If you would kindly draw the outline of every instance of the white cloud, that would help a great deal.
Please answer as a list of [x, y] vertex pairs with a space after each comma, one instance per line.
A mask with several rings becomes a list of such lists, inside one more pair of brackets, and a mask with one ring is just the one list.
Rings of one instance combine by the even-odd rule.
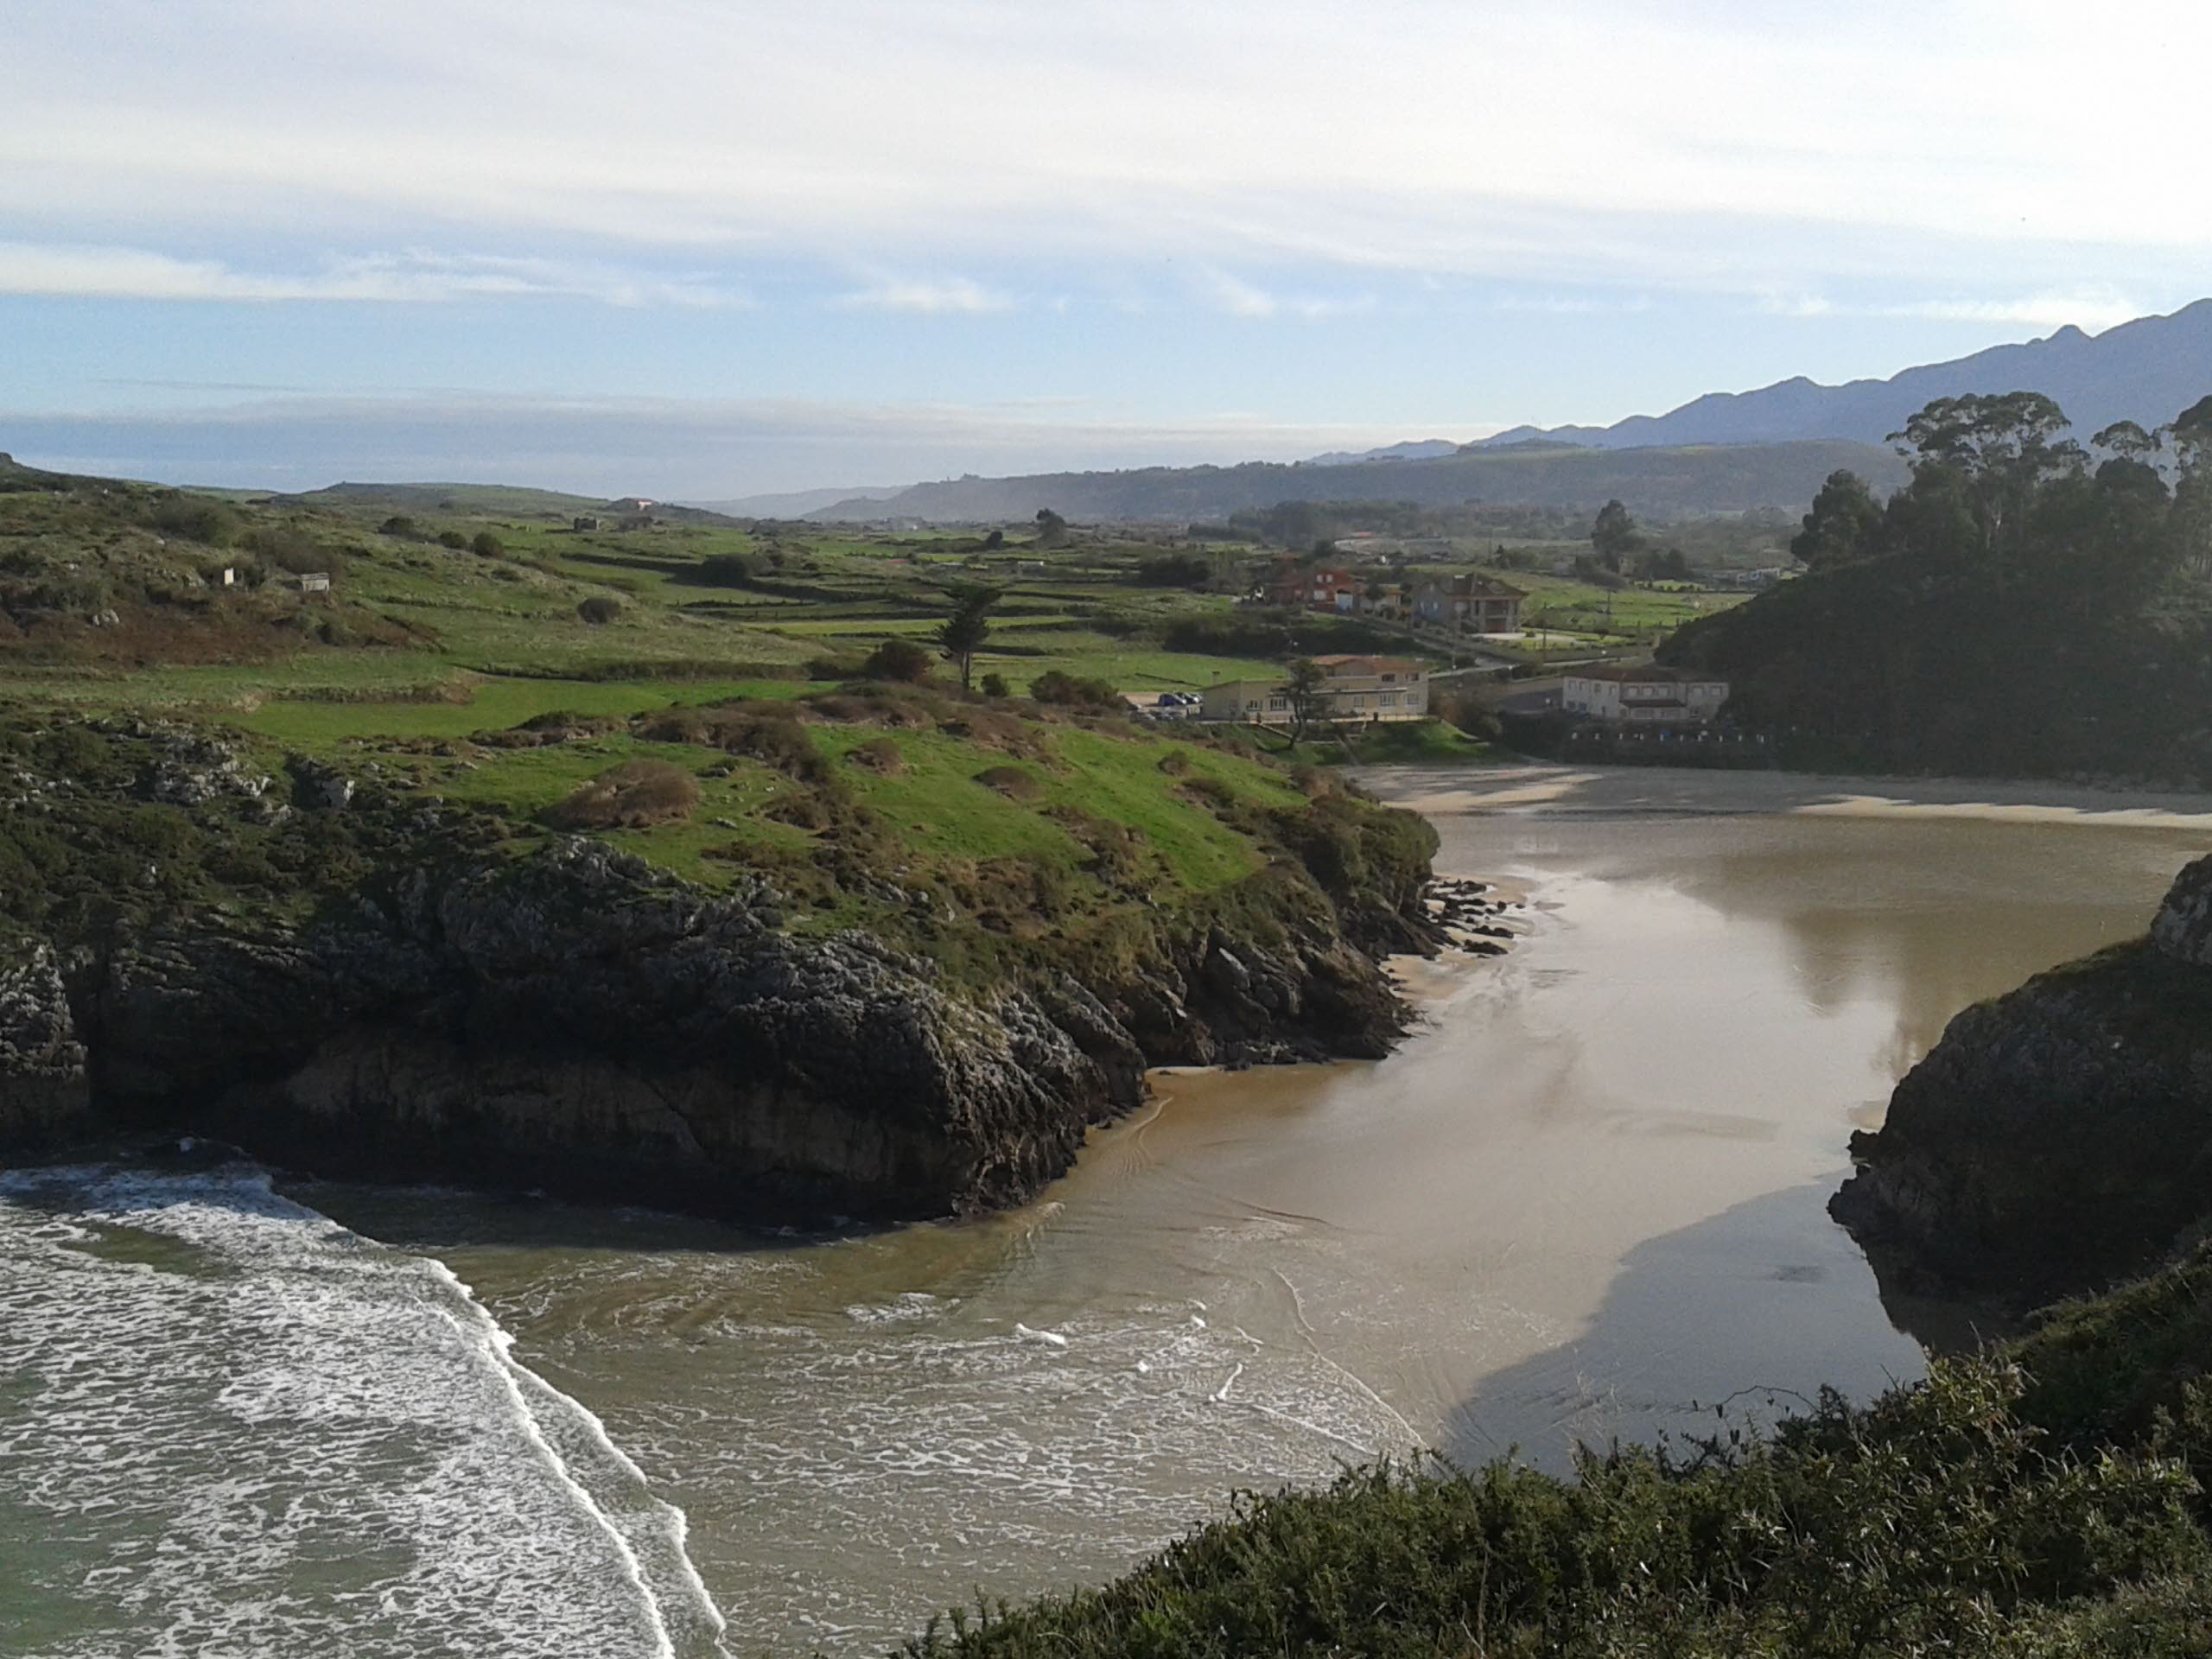
[[853, 308], [924, 315], [978, 315], [1009, 310], [1014, 303], [1009, 296], [988, 289], [964, 276], [932, 279], [883, 277], [862, 289], [840, 296], [839, 303]]
[[1764, 296], [1759, 305], [1767, 314], [1796, 319], [1871, 317], [2051, 328], [2071, 325], [2093, 334], [2145, 315], [2150, 306], [2107, 286], [1999, 296], [1957, 296], [1896, 302], [1840, 302], [1816, 293]]
[[1210, 305], [1232, 316], [1258, 320], [1287, 316], [1308, 321], [1366, 312], [1375, 308], [1372, 296], [1338, 297], [1281, 295], [1228, 272], [1207, 267], [1197, 277], [1198, 290]]
[[220, 260], [184, 258], [141, 248], [0, 241], [0, 294], [168, 300], [429, 302], [484, 296], [582, 297], [614, 305], [739, 306], [751, 303], [740, 289], [694, 278], [667, 278], [602, 264], [499, 256], [441, 255], [421, 251], [323, 259], [309, 270], [287, 272], [240, 270]]
[[1818, 9], [1587, 0], [1507, 9], [1443, 1], [1069, 0], [1046, 7], [1007, 0], [818, 0], [812, 5], [585, 0], [390, 0], [355, 8], [315, 0], [166, 0], [159, 6], [46, 0], [10, 17], [10, 95], [0, 109], [0, 216], [21, 238], [206, 247], [218, 232], [330, 247], [390, 245], [395, 224], [434, 242], [633, 244], [906, 265], [990, 257], [1132, 261], [1207, 247], [1243, 270], [1290, 257], [1376, 268], [1713, 285], [1810, 287], [1869, 270], [1961, 288], [1997, 264], [2029, 284], [2089, 281], [2116, 270], [2202, 270], [2212, 255], [2212, 194], [2189, 188], [2212, 160], [2197, 83], [2212, 52], [2212, 11], [2196, 0], [2140, 0], [2123, 29], [2096, 30], [2061, 0], [1839, 0]]

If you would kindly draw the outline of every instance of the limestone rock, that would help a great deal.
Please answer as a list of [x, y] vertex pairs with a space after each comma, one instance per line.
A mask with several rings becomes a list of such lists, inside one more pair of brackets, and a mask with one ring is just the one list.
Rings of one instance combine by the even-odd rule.
[[42, 941], [0, 940], [0, 1145], [44, 1146], [85, 1128], [89, 1101], [85, 1050], [78, 1038], [64, 983], [53, 951]]
[[2202, 967], [2212, 968], [2212, 857], [2198, 860], [2183, 870], [2164, 900], [2152, 929], [2152, 942], [2170, 957]]
[[1907, 1289], [1989, 1289], [2033, 1300], [2147, 1268], [2212, 1212], [2212, 965], [2202, 957], [2208, 865], [2200, 861], [2177, 885], [2153, 936], [2037, 976], [2018, 990], [1960, 1014], [1932, 1051], [1897, 1087], [1882, 1130], [1852, 1138], [1859, 1168], [1830, 1202], [1830, 1212], [1859, 1239], [1885, 1277]]

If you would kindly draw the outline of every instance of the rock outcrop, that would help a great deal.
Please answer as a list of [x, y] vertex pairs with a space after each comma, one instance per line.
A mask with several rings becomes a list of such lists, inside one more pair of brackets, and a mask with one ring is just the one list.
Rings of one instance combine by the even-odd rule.
[[39, 1147], [84, 1131], [90, 1103], [86, 1050], [79, 1040], [66, 989], [53, 951], [42, 943], [0, 938], [0, 1143]]
[[1068, 1167], [1088, 1126], [1136, 1104], [1147, 1065], [1381, 1054], [1403, 1027], [1406, 1013], [1376, 962], [1325, 927], [1257, 942], [1216, 932], [1118, 988], [1061, 982], [969, 1001], [939, 987], [931, 966], [860, 935], [794, 936], [765, 884], [716, 897], [592, 840], [574, 839], [524, 859], [462, 858], [382, 878], [301, 923], [201, 912], [117, 933], [62, 976], [43, 946], [0, 990], [0, 1147], [39, 1144], [85, 1122], [87, 1085], [99, 1128], [217, 1137], [281, 1166], [337, 1177], [463, 1182], [754, 1218], [932, 1217], [1019, 1203]]
[[1859, 1168], [1830, 1202], [1831, 1213], [1859, 1238], [1886, 1281], [1904, 1289], [1979, 1290], [2037, 1300], [2145, 1268], [2212, 1219], [2212, 858], [2183, 871], [2146, 938], [2040, 976], [2016, 992], [1961, 1013], [1930, 1053], [1897, 1086], [1882, 1130], [1853, 1137]]

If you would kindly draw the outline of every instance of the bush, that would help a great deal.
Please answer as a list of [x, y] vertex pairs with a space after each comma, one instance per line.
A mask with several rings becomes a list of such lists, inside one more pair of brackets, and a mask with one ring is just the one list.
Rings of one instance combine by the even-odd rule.
[[230, 545], [238, 532], [238, 521], [236, 513], [224, 503], [208, 498], [179, 495], [157, 500], [148, 515], [150, 525], [165, 534], [219, 548]]
[[546, 820], [556, 828], [576, 830], [646, 827], [687, 818], [698, 804], [702, 796], [697, 779], [682, 767], [660, 760], [635, 760], [615, 766], [586, 784], [547, 812]]
[[436, 538], [438, 544], [450, 550], [458, 550], [466, 549], [468, 544], [467, 537], [458, 530], [448, 529], [440, 531]]
[[849, 761], [886, 776], [898, 776], [906, 770], [904, 754], [897, 743], [889, 738], [881, 736], [869, 739], [856, 746], [847, 756]]
[[984, 696], [1001, 700], [1011, 696], [1010, 686], [1003, 675], [996, 672], [988, 672], [981, 677], [978, 687]]
[[588, 625], [601, 626], [613, 623], [624, 613], [620, 602], [609, 596], [594, 595], [582, 601], [577, 607], [577, 613], [581, 620]]
[[882, 640], [862, 665], [862, 674], [868, 678], [906, 683], [920, 683], [929, 679], [935, 658], [926, 649], [906, 639], [893, 638]]
[[251, 528], [238, 538], [238, 546], [273, 569], [293, 574], [335, 571], [342, 568], [342, 556], [323, 546], [314, 535], [296, 525], [266, 525]]
[[1030, 696], [1038, 702], [1101, 711], [1120, 711], [1124, 707], [1117, 689], [1109, 681], [1074, 677], [1058, 670], [1052, 670], [1036, 677], [1030, 685]]
[[1207, 559], [1193, 554], [1179, 553], [1141, 559], [1135, 569], [1134, 580], [1141, 586], [1194, 589], [1205, 588], [1211, 579], [1211, 568]]
[[702, 561], [688, 579], [695, 585], [732, 588], [747, 587], [753, 580], [754, 570], [752, 560], [740, 553], [722, 553], [711, 556]]
[[1045, 791], [1042, 785], [1033, 773], [1023, 767], [1010, 766], [999, 766], [988, 768], [976, 775], [975, 781], [995, 791], [1010, 799], [1021, 802], [1033, 802], [1041, 798]]
[[640, 722], [639, 734], [648, 741], [690, 743], [751, 756], [796, 779], [814, 783], [826, 780], [831, 771], [811, 734], [786, 707], [758, 705], [671, 710]]
[[410, 516], [397, 514], [386, 518], [378, 527], [378, 533], [393, 538], [414, 540], [421, 538], [421, 531], [416, 521]]
[[470, 543], [471, 549], [479, 557], [495, 558], [503, 555], [504, 546], [499, 537], [491, 531], [480, 531]]

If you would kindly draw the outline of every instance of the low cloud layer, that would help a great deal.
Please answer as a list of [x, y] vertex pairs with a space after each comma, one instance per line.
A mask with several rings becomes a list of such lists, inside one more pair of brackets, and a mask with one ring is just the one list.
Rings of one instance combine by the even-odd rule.
[[477, 481], [523, 485], [611, 497], [626, 493], [702, 501], [842, 480], [857, 486], [901, 484], [975, 471], [991, 474], [1302, 457], [1325, 450], [1388, 442], [1396, 433], [1376, 428], [1286, 425], [1234, 417], [1155, 427], [1102, 421], [1065, 410], [881, 407], [771, 402], [706, 404], [649, 400], [376, 399], [289, 398], [157, 413], [80, 416], [0, 415], [0, 447], [27, 464], [97, 474], [296, 493], [340, 481]]

